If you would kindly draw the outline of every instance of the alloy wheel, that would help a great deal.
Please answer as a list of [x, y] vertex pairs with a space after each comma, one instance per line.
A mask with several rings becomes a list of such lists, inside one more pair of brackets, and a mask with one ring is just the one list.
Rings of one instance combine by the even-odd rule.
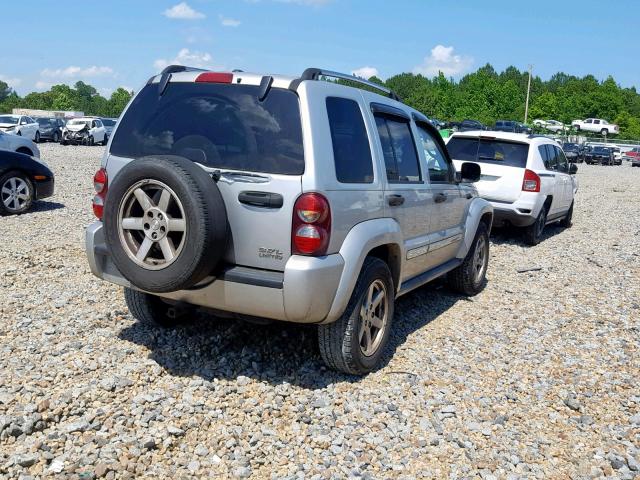
[[0, 197], [5, 208], [13, 212], [20, 211], [29, 201], [31, 193], [29, 186], [25, 180], [19, 177], [9, 177], [2, 186], [0, 192]]
[[358, 336], [360, 348], [364, 356], [371, 356], [377, 351], [384, 337], [385, 331], [388, 321], [389, 299], [386, 286], [381, 280], [378, 279], [371, 283], [363, 300], [360, 312], [360, 324]]
[[487, 265], [488, 261], [488, 245], [486, 240], [484, 236], [479, 236], [474, 253], [473, 264], [474, 282], [478, 282], [481, 281], [486, 270]]
[[137, 265], [149, 270], [158, 270], [168, 267], [177, 259], [183, 249], [187, 236], [187, 222], [182, 203], [172, 189], [165, 184], [156, 180], [147, 179], [138, 182], [131, 186], [124, 196], [120, 204], [118, 215], [118, 226], [120, 239], [125, 252]]

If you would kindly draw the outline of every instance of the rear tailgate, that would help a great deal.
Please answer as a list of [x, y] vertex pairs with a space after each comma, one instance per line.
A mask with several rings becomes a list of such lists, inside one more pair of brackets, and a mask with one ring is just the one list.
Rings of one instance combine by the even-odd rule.
[[282, 271], [291, 253], [291, 228], [293, 204], [302, 191], [301, 178], [305, 168], [299, 100], [294, 92], [281, 88], [272, 88], [265, 99], [259, 99], [259, 86], [224, 82], [205, 83], [189, 81], [172, 81], [160, 95], [158, 82], [149, 84], [136, 96], [120, 121], [110, 146], [107, 168], [110, 176], [116, 173], [122, 164], [137, 158], [156, 155], [177, 155], [190, 159], [219, 178], [217, 184], [225, 202], [230, 230], [229, 243], [223, 256], [231, 264]]
[[522, 183], [527, 162], [529, 145], [526, 143], [487, 137], [453, 136], [448, 143], [447, 147], [457, 169], [465, 162], [477, 163], [481, 168], [481, 179], [474, 184], [478, 190], [480, 196], [488, 200], [512, 203], [518, 199], [522, 190]]

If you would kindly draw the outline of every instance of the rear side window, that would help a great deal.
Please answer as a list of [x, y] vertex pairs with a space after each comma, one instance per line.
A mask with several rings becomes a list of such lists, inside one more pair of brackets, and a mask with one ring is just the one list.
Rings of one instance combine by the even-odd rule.
[[520, 168], [525, 168], [526, 166], [529, 148], [529, 144], [524, 144], [489, 138], [453, 137], [447, 145], [451, 158], [456, 160], [495, 164]]
[[326, 103], [332, 141], [336, 174], [337, 180], [342, 183], [373, 183], [373, 167], [370, 146], [361, 110], [357, 102], [353, 100], [336, 97], [327, 97]]
[[420, 182], [421, 178], [417, 154], [415, 146], [408, 122], [388, 116], [376, 115], [375, 118], [384, 156], [388, 182], [393, 183]]
[[258, 100], [259, 86], [176, 82], [169, 85], [160, 97], [157, 84], [146, 85], [136, 97], [122, 119], [111, 144], [111, 153], [118, 156], [138, 158], [150, 155], [179, 155], [209, 167], [278, 174], [300, 175], [305, 171], [300, 114], [298, 97], [293, 91], [273, 88], [262, 102]]

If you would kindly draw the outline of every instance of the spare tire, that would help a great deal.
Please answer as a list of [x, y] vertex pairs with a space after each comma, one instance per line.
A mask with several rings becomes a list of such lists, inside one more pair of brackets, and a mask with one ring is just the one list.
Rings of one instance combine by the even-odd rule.
[[137, 159], [124, 166], [109, 185], [103, 216], [106, 244], [114, 264], [125, 278], [134, 286], [142, 290], [159, 293], [179, 290], [191, 287], [209, 275], [221, 259], [227, 245], [228, 225], [224, 201], [214, 180], [200, 167], [186, 158], [175, 156], [154, 156]]

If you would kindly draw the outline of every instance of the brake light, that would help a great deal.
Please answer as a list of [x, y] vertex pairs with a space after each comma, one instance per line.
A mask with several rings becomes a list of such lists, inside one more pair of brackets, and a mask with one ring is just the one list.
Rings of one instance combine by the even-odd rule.
[[331, 223], [331, 215], [329, 203], [324, 196], [318, 193], [306, 193], [299, 196], [294, 205], [292, 225], [292, 254], [321, 256], [325, 254], [329, 243]]
[[202, 83], [225, 83], [229, 84], [232, 83], [233, 77], [233, 73], [213, 72], [207, 72], [199, 74], [195, 81], [195, 82]]
[[103, 216], [104, 202], [108, 189], [108, 178], [106, 169], [100, 168], [94, 176], [94, 187], [96, 194], [93, 199], [92, 205], [95, 216], [101, 221]]
[[540, 177], [534, 172], [530, 170], [526, 169], [524, 175], [522, 186], [522, 191], [535, 192], [540, 192], [540, 183], [541, 185]]

